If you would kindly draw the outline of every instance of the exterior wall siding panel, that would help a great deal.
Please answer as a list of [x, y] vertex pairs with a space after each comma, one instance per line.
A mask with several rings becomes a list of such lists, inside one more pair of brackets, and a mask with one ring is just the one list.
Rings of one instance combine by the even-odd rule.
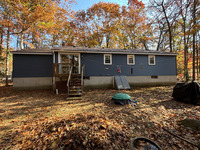
[[[156, 64], [154, 65], [149, 65], [148, 62], [148, 55], [135, 55], [135, 65], [128, 65], [127, 62], [127, 55], [125, 54], [112, 54], [112, 65], [104, 65], [103, 59], [105, 55], [101, 54], [89, 54], [83, 53], [85, 54], [81, 54], [81, 61], [85, 66], [85, 76], [114, 76], [118, 75], [133, 76], [152, 76], [175, 75], [177, 74], [176, 67], [176, 56], [166, 56], [156, 55]], [[118, 69], [120, 69], [121, 73], [118, 72]]]
[[14, 53], [13, 58], [13, 78], [20, 77], [52, 77], [53, 75], [53, 56], [51, 55], [28, 55], [24, 54], [20, 55], [20, 54], [15, 55]]

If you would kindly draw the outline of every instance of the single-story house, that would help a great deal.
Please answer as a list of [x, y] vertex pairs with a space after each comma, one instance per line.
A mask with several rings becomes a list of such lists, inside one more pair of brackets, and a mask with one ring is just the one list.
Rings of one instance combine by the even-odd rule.
[[122, 49], [93, 48], [72, 47], [62, 47], [45, 50], [46, 49], [31, 49], [14, 51], [12, 52], [13, 56], [13, 87], [16, 88], [30, 89], [31, 88], [49, 88], [57, 89], [62, 83], [67, 84], [68, 80], [70, 79], [69, 74], [82, 74], [81, 81], [81, 85], [84, 85], [85, 88], [108, 88], [113, 87], [114, 83], [114, 76], [126, 76], [127, 80], [131, 86], [146, 85], [167, 85], [176, 83], [177, 70], [176, 57], [177, 54], [168, 52], [144, 50]]

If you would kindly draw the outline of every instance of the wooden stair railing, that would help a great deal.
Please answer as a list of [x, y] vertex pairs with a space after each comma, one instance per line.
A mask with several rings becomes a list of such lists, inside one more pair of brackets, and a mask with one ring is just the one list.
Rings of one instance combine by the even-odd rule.
[[68, 97], [67, 99], [69, 100], [72, 99], [70, 100], [75, 99], [81, 99], [82, 93], [81, 78], [81, 74], [72, 74], [69, 86], [69, 92]]
[[72, 73], [70, 77], [69, 75], [70, 79], [71, 80], [67, 80], [69, 81], [68, 91], [68, 95], [67, 100], [80, 99], [81, 99], [83, 87], [83, 79], [84, 71], [84, 67], [82, 64], [82, 69], [81, 74], [74, 74]]
[[84, 83], [83, 79], [84, 73], [84, 64], [82, 64], [81, 73], [81, 85], [83, 89]]
[[73, 68], [71, 65], [68, 78], [67, 83], [67, 96], [69, 96], [69, 89], [71, 77]]

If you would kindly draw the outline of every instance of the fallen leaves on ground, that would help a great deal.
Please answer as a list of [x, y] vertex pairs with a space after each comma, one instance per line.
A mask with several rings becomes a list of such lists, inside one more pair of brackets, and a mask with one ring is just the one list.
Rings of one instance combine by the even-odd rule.
[[[0, 147], [11, 149], [96, 149], [120, 149], [129, 149], [129, 141], [135, 136], [144, 136], [156, 142], [164, 149], [181, 149], [194, 150], [195, 147], [169, 134], [163, 130], [163, 127], [172, 132], [196, 144], [200, 144], [200, 133], [179, 125], [177, 121], [187, 118], [200, 120], [200, 106], [196, 106], [182, 103], [171, 100], [173, 86], [170, 86], [134, 88], [130, 90], [119, 91], [110, 89], [108, 90], [85, 90], [82, 100], [75, 100], [67, 101], [65, 95], [56, 95], [51, 91], [47, 90], [25, 91], [13, 91], [12, 86], [8, 87], [0, 86], [0, 133]], [[123, 106], [117, 105], [111, 100], [112, 96], [119, 92], [127, 93], [133, 98], [131, 99], [138, 101], [136, 106], [129, 105]]]
[[[124, 127], [114, 120], [110, 120], [104, 116], [90, 114], [90, 115], [77, 114], [75, 115], [70, 115], [66, 118], [58, 118], [42, 121], [39, 120], [31, 124], [29, 123], [21, 127], [15, 131], [13, 139], [15, 141], [13, 149], [32, 149], [30, 148], [39, 149], [70, 149], [68, 150], [75, 149], [117, 149], [121, 149], [122, 147], [126, 148], [129, 143], [128, 135], [127, 135]], [[25, 138], [19, 138], [19, 135], [23, 135]]]

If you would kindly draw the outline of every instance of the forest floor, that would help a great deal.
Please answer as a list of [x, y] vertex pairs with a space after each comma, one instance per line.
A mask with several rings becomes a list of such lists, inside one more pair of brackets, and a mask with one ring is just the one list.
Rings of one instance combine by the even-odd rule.
[[[200, 106], [196, 106], [182, 103], [172, 100], [172, 96], [173, 86], [147, 87], [136, 87], [130, 90], [122, 90], [120, 91], [111, 89], [107, 90], [85, 90], [83, 94], [82, 100], [66, 100], [66, 95], [57, 95], [50, 90], [14, 91], [12, 86], [6, 87], [0, 83], [0, 147], [4, 149], [87, 149], [105, 149], [116, 150], [129, 149], [129, 144], [132, 137], [139, 136], [143, 136], [149, 138], [154, 141], [164, 149], [178, 149], [193, 150], [198, 149], [193, 146], [171, 135], [162, 129], [164, 128], [194, 143], [200, 144], [200, 132], [189, 129], [179, 125], [178, 121], [187, 118], [200, 120]], [[117, 105], [111, 100], [112, 96], [119, 92], [121, 92], [129, 94], [133, 100], [138, 101], [137, 106], [127, 105], [125, 106]]]

